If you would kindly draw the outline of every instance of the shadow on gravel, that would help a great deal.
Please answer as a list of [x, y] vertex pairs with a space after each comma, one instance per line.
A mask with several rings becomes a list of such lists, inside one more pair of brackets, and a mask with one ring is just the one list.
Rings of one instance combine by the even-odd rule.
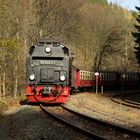
[[[28, 100], [21, 100], [20, 103], [20, 105], [28, 105], [39, 106], [40, 103], [30, 103], [26, 101]], [[48, 104], [43, 103], [45, 104], [41, 103], [42, 105], [47, 106], [56, 106], [61, 105], [59, 103], [55, 104], [50, 104], [52, 103]]]
[[13, 140], [10, 136], [10, 130], [7, 124], [8, 120], [7, 121], [7, 116], [3, 115], [2, 111], [0, 111], [0, 140]]
[[20, 109], [19, 109], [15, 112], [7, 115], [6, 117], [8, 118], [7, 125], [9, 129], [10, 135], [13, 140], [65, 140], [74, 140], [78, 138], [81, 139], [79, 135], [77, 135], [77, 133], [69, 129], [68, 128], [67, 126], [63, 125], [41, 111], [39, 107], [35, 105], [36, 106], [26, 105], [22, 105]]

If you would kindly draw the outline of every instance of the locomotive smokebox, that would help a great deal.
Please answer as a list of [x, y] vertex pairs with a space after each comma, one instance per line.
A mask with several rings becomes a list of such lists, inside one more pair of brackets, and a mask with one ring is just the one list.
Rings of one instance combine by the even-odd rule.
[[41, 71], [41, 82], [46, 82], [53, 83], [54, 81], [54, 69], [52, 68], [42, 68]]

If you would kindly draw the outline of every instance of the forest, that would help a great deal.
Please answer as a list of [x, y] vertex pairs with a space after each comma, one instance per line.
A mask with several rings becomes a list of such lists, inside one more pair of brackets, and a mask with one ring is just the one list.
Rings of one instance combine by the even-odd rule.
[[134, 50], [135, 44], [134, 39], [131, 33], [135, 30], [134, 25], [136, 21], [135, 19], [138, 12], [129, 11], [118, 6], [113, 4], [109, 4], [106, 0], [6, 0], [4, 1], [0, 0], [0, 98], [4, 98], [8, 95], [15, 97], [24, 93], [25, 92], [26, 76], [26, 58], [29, 48], [36, 43], [39, 38], [55, 38], [59, 40], [66, 45], [75, 56], [74, 65], [85, 70], [97, 70], [120, 71], [137, 71], [140, 69], [135, 57]]

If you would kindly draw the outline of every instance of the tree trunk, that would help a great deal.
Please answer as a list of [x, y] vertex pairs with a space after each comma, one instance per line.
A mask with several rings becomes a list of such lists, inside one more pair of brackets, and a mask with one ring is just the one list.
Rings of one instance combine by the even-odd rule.
[[18, 89], [18, 84], [17, 71], [17, 65], [19, 64], [15, 63], [14, 71], [13, 72], [15, 81], [14, 82], [14, 88], [13, 95], [14, 93], [14, 98], [16, 98], [17, 94], [17, 89], [18, 91], [17, 87]]
[[2, 85], [1, 86], [2, 81], [1, 78], [1, 74], [0, 77], [0, 100], [2, 95], [1, 87]]
[[6, 79], [6, 73], [4, 71], [3, 76], [2, 87], [3, 93], [3, 97], [5, 100], [6, 96], [6, 86], [5, 88], [6, 83], [5, 85]]
[[17, 76], [15, 80], [14, 93], [14, 98], [18, 97], [17, 96], [17, 91], [18, 85], [18, 81]]

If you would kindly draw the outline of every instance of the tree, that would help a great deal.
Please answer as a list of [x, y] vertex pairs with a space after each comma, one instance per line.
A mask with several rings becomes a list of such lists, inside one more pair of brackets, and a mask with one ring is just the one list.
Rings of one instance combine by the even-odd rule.
[[136, 17], [137, 23], [134, 25], [137, 31], [132, 33], [133, 37], [134, 37], [134, 41], [135, 41], [137, 45], [138, 46], [134, 47], [135, 51], [135, 54], [138, 64], [140, 64], [140, 7], [136, 7], [136, 8], [139, 12], [139, 15]]
[[6, 94], [9, 94], [15, 97], [16, 97], [17, 92], [18, 92], [20, 72], [22, 72], [18, 69], [20, 69], [20, 64], [21, 58], [18, 56], [22, 55], [19, 53], [22, 52], [22, 45], [21, 41], [13, 38], [7, 38], [3, 39], [0, 39], [0, 72], [0, 77], [1, 81], [0, 86], [2, 87], [0, 92], [5, 98]]
[[94, 3], [98, 3], [102, 5], [107, 5], [108, 4], [107, 0], [89, 0]]
[[[118, 59], [109, 59], [112, 55], [113, 57], [120, 56], [121, 58], [121, 53], [123, 48], [122, 45], [123, 40], [124, 42], [125, 27], [125, 23], [127, 23], [124, 17], [124, 15], [121, 9], [113, 9], [110, 7], [106, 7], [99, 4], [88, 3], [84, 5], [80, 12], [82, 21], [81, 22], [83, 31], [80, 35], [81, 40], [80, 43], [83, 43], [82, 48], [83, 52], [82, 56], [85, 57], [81, 60], [86, 62], [84, 66], [82, 67], [86, 67], [85, 65], [89, 66], [87, 68], [92, 65], [93, 69], [111, 69], [115, 70], [116, 68], [116, 64], [114, 67], [110, 67], [119, 60]], [[106, 67], [108, 63], [109, 67]], [[122, 66], [118, 65], [119, 66], [122, 68]], [[90, 63], [87, 62], [91, 61], [90, 62]], [[119, 61], [118, 64], [120, 64]]]
[[79, 15], [78, 10], [81, 6], [83, 2], [83, 0], [72, 0], [74, 1], [68, 0], [52, 0], [50, 1], [46, 0], [42, 0], [36, 5], [38, 10], [37, 15], [38, 13], [38, 27], [40, 32], [41, 30], [41, 36], [44, 37], [51, 37], [55, 38], [55, 37], [62, 40], [70, 40], [74, 35], [73, 39], [77, 33], [76, 33], [79, 27], [79, 19], [78, 21]]

